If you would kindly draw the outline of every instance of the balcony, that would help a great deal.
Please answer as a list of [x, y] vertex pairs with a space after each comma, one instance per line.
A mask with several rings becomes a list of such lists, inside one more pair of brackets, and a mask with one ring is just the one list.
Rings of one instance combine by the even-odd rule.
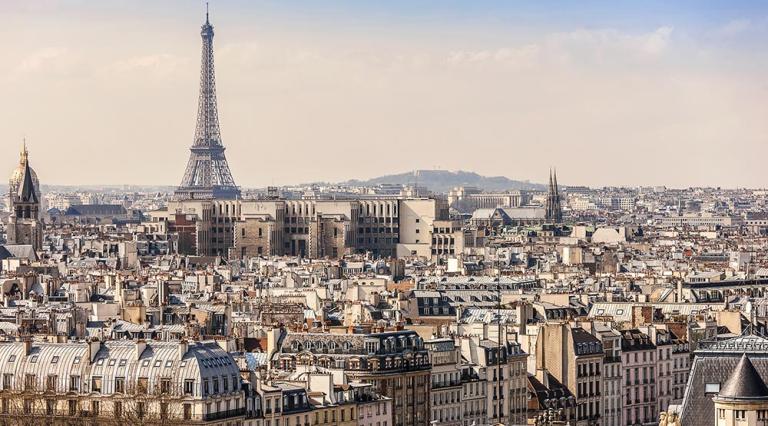
[[446, 381], [448, 382], [443, 382], [434, 384], [432, 385], [432, 389], [439, 389], [451, 387], [461, 386], [463, 382], [459, 381]]
[[237, 417], [245, 415], [245, 407], [242, 408], [229, 410], [206, 414], [202, 417], [204, 421], [212, 421], [230, 418]]

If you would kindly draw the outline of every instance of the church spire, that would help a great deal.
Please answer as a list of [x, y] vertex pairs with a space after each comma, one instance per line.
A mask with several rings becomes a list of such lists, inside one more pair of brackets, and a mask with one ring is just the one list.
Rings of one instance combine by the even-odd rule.
[[22, 163], [24, 167], [23, 178], [19, 186], [17, 194], [20, 202], [27, 203], [38, 203], [37, 190], [35, 186], [31, 169], [29, 165], [28, 156], [28, 152], [26, 148], [26, 143], [24, 146], [22, 153]]
[[24, 137], [21, 151], [20, 152], [20, 164], [23, 165], [27, 163], [28, 161], [28, 152], [26, 144], [26, 140]]
[[550, 166], [549, 173], [549, 190], [550, 194], [554, 189], [553, 180], [553, 172], [551, 167]]
[[553, 189], [554, 193], [558, 194], [559, 197], [559, 189], [557, 181], [557, 173], [556, 168], [554, 168], [553, 173]]
[[555, 223], [561, 223], [562, 219], [562, 210], [559, 190], [557, 182], [556, 169], [554, 170], [550, 168], [549, 182], [548, 195], [547, 193], [545, 215], [546, 219]]

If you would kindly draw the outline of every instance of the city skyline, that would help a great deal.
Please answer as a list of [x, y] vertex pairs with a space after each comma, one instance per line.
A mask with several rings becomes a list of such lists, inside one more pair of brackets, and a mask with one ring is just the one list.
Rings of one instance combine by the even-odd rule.
[[[545, 183], [544, 169], [555, 164], [567, 185], [635, 185], [763, 187], [759, 158], [767, 154], [766, 87], [759, 79], [766, 69], [766, 55], [754, 50], [765, 42], [767, 15], [758, 3], [646, 4], [646, 10], [625, 6], [603, 11], [599, 2], [588, 2], [581, 11], [563, 4], [552, 16], [532, 5], [509, 6], [490, 1], [475, 10], [460, 3], [393, 3], [387, 6], [333, 2], [321, 6], [299, 3], [215, 1], [210, 18], [217, 29], [216, 54], [222, 131], [235, 181], [244, 188], [366, 178], [416, 169], [465, 170]], [[8, 11], [12, 18], [2, 31], [22, 36], [10, 49], [8, 65], [0, 70], [0, 80], [13, 102], [0, 107], [9, 119], [0, 125], [11, 153], [27, 137], [33, 164], [40, 171], [42, 184], [111, 184], [176, 185], [181, 177], [194, 126], [199, 54], [197, 32], [205, 11], [203, 2], [141, 2], [138, 8], [123, 2], [86, 3], [69, 1], [12, 2]], [[0, 165], [10, 169], [18, 160], [8, 155]], [[478, 152], [466, 156], [467, 146]]]

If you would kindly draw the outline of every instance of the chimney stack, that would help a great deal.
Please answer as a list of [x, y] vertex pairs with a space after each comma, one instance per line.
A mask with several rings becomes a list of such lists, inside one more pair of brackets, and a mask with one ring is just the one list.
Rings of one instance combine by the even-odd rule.
[[179, 343], [179, 358], [180, 360], [184, 358], [184, 355], [188, 352], [189, 346], [189, 345], [188, 341], [184, 338], [182, 338]]
[[136, 342], [137, 359], [140, 359], [142, 355], [146, 348], [146, 341], [143, 339], [138, 339]]
[[92, 364], [97, 354], [100, 349], [101, 343], [99, 339], [97, 338], [93, 338], [89, 343], [88, 351], [89, 353], [89, 360]]
[[32, 350], [32, 338], [28, 336], [27, 336], [23, 338], [23, 342], [25, 351], [25, 356], [29, 356]]
[[542, 367], [543, 368], [538, 368], [536, 371], [536, 379], [549, 390], [549, 386], [548, 373], [547, 369]]

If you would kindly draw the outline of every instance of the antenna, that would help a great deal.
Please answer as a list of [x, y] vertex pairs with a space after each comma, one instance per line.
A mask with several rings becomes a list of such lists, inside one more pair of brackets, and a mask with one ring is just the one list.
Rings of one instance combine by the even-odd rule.
[[209, 4], [210, 3], [206, 2], [206, 24], [209, 24]]

